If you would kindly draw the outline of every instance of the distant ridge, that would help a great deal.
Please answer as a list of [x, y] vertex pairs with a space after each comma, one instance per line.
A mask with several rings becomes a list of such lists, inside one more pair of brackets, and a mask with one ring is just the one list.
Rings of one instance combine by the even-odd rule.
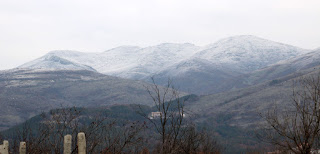
[[[311, 51], [288, 45], [268, 40], [250, 35], [241, 35], [222, 39], [214, 43], [202, 47], [187, 43], [182, 44], [170, 43], [165, 43], [153, 46], [142, 48], [135, 46], [122, 46], [105, 51], [101, 53], [85, 53], [73, 51], [53, 51], [42, 57], [21, 66], [19, 68], [36, 68], [79, 69], [90, 70], [109, 75], [123, 78], [148, 81], [153, 76], [157, 77], [157, 83], [162, 85], [166, 82], [168, 78], [172, 78], [177, 86], [182, 90], [197, 94], [204, 94], [220, 92], [229, 89], [233, 87], [221, 87], [221, 83], [228, 82], [235, 79], [239, 76], [252, 72], [279, 62], [285, 60], [304, 54]], [[45, 58], [50, 56], [55, 58]]]

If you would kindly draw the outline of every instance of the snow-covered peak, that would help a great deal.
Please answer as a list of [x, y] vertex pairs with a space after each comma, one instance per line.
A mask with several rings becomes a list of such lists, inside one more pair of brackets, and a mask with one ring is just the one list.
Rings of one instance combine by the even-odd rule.
[[241, 35], [222, 39], [212, 44], [202, 47], [197, 46], [189, 43], [164, 43], [157, 45], [142, 48], [135, 46], [121, 46], [99, 53], [84, 53], [76, 51], [62, 50], [49, 52], [47, 55], [22, 66], [27, 67], [70, 68], [71, 64], [77, 68], [91, 67], [101, 73], [125, 78], [140, 79], [150, 76], [162, 71], [171, 72], [166, 70], [176, 70], [180, 68], [186, 72], [189, 70], [203, 70], [212, 66], [219, 69], [232, 68], [232, 71], [249, 72], [264, 67], [282, 60], [285, 60], [307, 52], [307, 50], [284, 44], [275, 42], [249, 35]]
[[[53, 51], [38, 59], [22, 66], [23, 67], [37, 67], [60, 68], [58, 67], [66, 68], [66, 66], [60, 63], [66, 64], [67, 62], [75, 64], [81, 64], [84, 66], [89, 66], [101, 73], [128, 78], [133, 78], [138, 79], [152, 74], [173, 64], [190, 57], [196, 53], [200, 47], [194, 45], [189, 43], [180, 44], [174, 43], [164, 43], [158, 45], [142, 48], [135, 46], [122, 46], [111, 49], [104, 52], [98, 53], [84, 53], [75, 51], [65, 50]], [[62, 60], [56, 60], [60, 58]]]
[[[288, 45], [272, 41], [265, 39], [250, 35], [241, 35], [239, 36], [235, 36], [222, 39], [212, 44], [206, 46], [206, 49], [199, 53], [199, 55], [201, 54], [205, 54], [207, 53], [212, 55], [213, 53], [216, 56], [215, 54], [221, 55], [230, 56], [234, 55], [239, 56], [242, 54], [260, 54], [258, 53], [266, 54], [274, 52], [280, 52], [284, 53], [288, 51], [289, 53], [293, 53], [297, 50], [301, 50], [301, 54], [306, 52], [307, 51], [290, 45]], [[273, 50], [268, 50], [268, 49], [272, 49]]]
[[46, 55], [28, 63], [22, 65], [17, 68], [24, 68], [43, 69], [61, 69], [78, 70], [85, 70], [96, 71], [92, 67], [77, 63], [69, 61], [69, 60], [62, 58], [58, 56], [53, 53], [50, 53]]
[[125, 69], [118, 69], [117, 72], [110, 72], [115, 74], [120, 73], [118, 76], [126, 78], [141, 79], [147, 76], [153, 75], [155, 73], [183, 60], [190, 57], [196, 53], [200, 47], [194, 45], [189, 43], [180, 44], [174, 43], [165, 43], [157, 45], [144, 48], [137, 51], [134, 57], [129, 59], [133, 61], [126, 66], [130, 67], [126, 67], [127, 71], [122, 71]]
[[212, 48], [223, 45], [226, 46], [241, 46], [246, 45], [244, 46], [249, 46], [253, 44], [257, 46], [274, 45], [283, 44], [281, 43], [280, 43], [272, 41], [266, 39], [251, 35], [236, 35], [238, 36], [234, 36], [221, 39], [213, 43], [206, 46], [206, 48]]
[[211, 61], [215, 63], [236, 64], [242, 65], [243, 69], [247, 71], [250, 71], [264, 67], [282, 60], [288, 59], [304, 53], [309, 52], [306, 50], [292, 46], [272, 41], [249, 35], [241, 35], [222, 39], [213, 44], [207, 45], [205, 49], [197, 53], [195, 57]]

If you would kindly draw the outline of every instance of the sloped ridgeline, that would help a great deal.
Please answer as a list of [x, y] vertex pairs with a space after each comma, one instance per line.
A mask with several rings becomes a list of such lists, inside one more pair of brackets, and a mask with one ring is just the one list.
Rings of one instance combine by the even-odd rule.
[[239, 75], [240, 76], [276, 63], [282, 60], [286, 60], [310, 51], [304, 49], [268, 40], [253, 36], [244, 35], [226, 38], [202, 47], [187, 43], [182, 44], [166, 43], [148, 47], [142, 48], [134, 46], [123, 46], [108, 50], [101, 53], [85, 53], [73, 51], [53, 51], [35, 60], [20, 66], [22, 68], [33, 68], [78, 69], [95, 70], [100, 73], [130, 79], [149, 81], [151, 76], [157, 77], [156, 83], [164, 85], [169, 77], [173, 79], [176, 86], [185, 91], [196, 94], [211, 94], [229, 90], [237, 87], [230, 85], [224, 87], [225, 83], [236, 81]]
[[[222, 92], [238, 88], [237, 82], [239, 77], [244, 75], [269, 66], [278, 62], [292, 58], [306, 53], [311, 51], [288, 45], [268, 40], [253, 36], [235, 36], [218, 41], [215, 43], [207, 45], [197, 52], [191, 57], [174, 64], [167, 68], [156, 73], [155, 75], [159, 80], [159, 84], [164, 84], [167, 77], [172, 77], [174, 81], [181, 89], [191, 93], [200, 94], [210, 94]], [[236, 84], [227, 84], [231, 82]]]
[[235, 82], [228, 83], [238, 87], [239, 89], [229, 91], [221, 93], [202, 96], [199, 97], [197, 101], [191, 102], [189, 103], [189, 107], [193, 109], [198, 113], [201, 113], [202, 117], [213, 117], [217, 119], [224, 119], [223, 122], [225, 124], [247, 128], [259, 125], [261, 121], [259, 113], [264, 113], [266, 112], [275, 105], [277, 105], [279, 109], [286, 108], [292, 105], [292, 95], [294, 82], [304, 77], [320, 75], [320, 49], [285, 61], [283, 61], [270, 66], [239, 77]]
[[0, 101], [1, 105], [0, 112], [0, 128], [1, 130], [22, 122], [33, 116], [38, 114], [43, 111], [47, 111], [54, 108], [75, 106], [80, 107], [94, 107], [105, 106], [113, 104], [136, 104], [153, 105], [145, 86], [149, 86], [151, 85], [140, 81], [135, 81], [113, 77], [91, 71], [83, 70], [67, 70], [21, 69], [13, 69], [13, 70], [0, 71]]

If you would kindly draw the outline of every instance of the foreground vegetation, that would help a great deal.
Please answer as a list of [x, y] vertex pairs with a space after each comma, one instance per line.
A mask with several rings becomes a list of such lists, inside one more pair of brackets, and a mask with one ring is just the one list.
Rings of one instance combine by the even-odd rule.
[[[8, 139], [11, 144], [10, 149], [13, 153], [17, 153], [19, 147], [18, 143], [26, 140], [28, 153], [61, 153], [63, 149], [63, 136], [71, 133], [73, 142], [72, 143], [76, 144], [76, 134], [79, 132], [85, 132], [87, 140], [87, 153], [136, 153], [145, 150], [161, 153], [161, 147], [166, 147], [170, 145], [162, 145], [161, 136], [157, 132], [152, 124], [135, 111], [142, 109], [147, 112], [151, 112], [153, 109], [147, 106], [126, 105], [120, 106], [113, 106], [109, 108], [92, 108], [88, 109], [82, 108], [66, 108], [53, 110], [34, 117], [22, 124], [2, 132], [2, 139]], [[170, 153], [191, 153], [190, 150], [197, 151], [206, 151], [215, 153], [219, 153], [222, 149], [213, 138], [209, 131], [196, 128], [195, 125], [183, 125], [184, 128], [180, 130], [181, 135], [177, 136], [176, 145]], [[77, 152], [76, 145], [73, 145], [73, 152]]]

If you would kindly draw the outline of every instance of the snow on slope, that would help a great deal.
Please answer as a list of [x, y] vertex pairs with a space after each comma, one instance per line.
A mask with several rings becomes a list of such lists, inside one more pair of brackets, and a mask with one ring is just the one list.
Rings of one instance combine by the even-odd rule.
[[145, 48], [141, 50], [141, 55], [138, 61], [139, 61], [139, 65], [131, 70], [129, 72], [129, 76], [133, 76], [137, 79], [141, 79], [147, 76], [153, 75], [157, 72], [161, 70], [165, 70], [168, 67], [180, 62], [181, 61], [190, 57], [196, 53], [200, 48], [200, 47], [188, 43], [182, 44], [164, 43], [159, 45]]
[[194, 57], [207, 60], [215, 63], [219, 63], [224, 65], [231, 64], [236, 64], [236, 69], [249, 72], [258, 69], [262, 68], [279, 61], [289, 59], [301, 54], [309, 52], [309, 50], [306, 50], [292, 46], [280, 43], [275, 42], [257, 37], [249, 35], [242, 35], [240, 36], [236, 36], [223, 39], [213, 44], [207, 45], [206, 49], [196, 54]]
[[255, 71], [247, 75], [255, 76], [255, 78], [258, 79], [256, 76], [261, 75], [263, 75], [263, 78], [270, 79], [276, 78], [278, 77], [287, 75], [291, 73], [297, 73], [298, 71], [310, 69], [320, 66], [320, 49], [316, 49], [311, 52], [292, 58], [288, 60], [279, 61], [278, 63], [273, 64], [268, 67]]
[[[245, 74], [268, 66], [282, 60], [288, 60], [288, 59], [302, 54], [308, 52], [308, 50], [306, 50], [283, 44], [270, 41], [252, 36], [236, 36], [220, 40], [213, 44], [204, 47], [189, 58], [185, 59], [178, 63], [172, 65], [163, 70], [161, 70], [154, 75], [157, 80], [157, 84], [165, 84], [167, 79], [170, 77], [181, 90], [196, 94], [200, 94], [215, 93], [232, 89], [234, 85], [224, 84], [232, 81], [236, 81], [241, 76]], [[146, 80], [150, 79], [150, 75], [143, 79]]]
[[272, 66], [276, 66], [284, 64], [287, 65], [291, 65], [291, 67], [293, 67], [299, 70], [302, 69], [309, 67], [309, 66], [320, 65], [320, 48], [315, 50], [314, 50], [311, 52], [301, 55], [298, 56], [291, 59], [285, 61], [281, 61], [278, 63], [272, 65]]
[[78, 54], [71, 56], [70, 56], [66, 53], [55, 52], [58, 56], [62, 57], [71, 61], [84, 64], [92, 67], [101, 73], [114, 75], [113, 74], [114, 72], [121, 71], [125, 71], [134, 67], [138, 57], [137, 55], [140, 48], [135, 46], [123, 46], [115, 48], [114, 48], [104, 52], [100, 53], [85, 53], [80, 55]]
[[[73, 63], [86, 65], [91, 67], [101, 73], [112, 75], [120, 77], [136, 79], [140, 79], [143, 77], [148, 76], [158, 71], [176, 63], [193, 55], [197, 52], [200, 47], [188, 43], [182, 44], [164, 43], [159, 45], [143, 48], [135, 46], [123, 46], [111, 49], [101, 53], [84, 53], [73, 51], [53, 51], [49, 53], [43, 57], [50, 56], [55, 56], [69, 61]], [[46, 60], [42, 57], [19, 67], [24, 68], [37, 67], [60, 68], [66, 68], [66, 66], [53, 62], [46, 62], [43, 64]]]
[[[96, 71], [92, 67], [85, 65], [69, 61], [69, 60], [62, 58], [59, 56], [54, 55], [56, 54], [50, 53], [33, 61], [27, 63], [21, 66], [18, 67], [21, 68], [25, 68], [44, 69], [61, 69], [78, 70], [85, 70]], [[67, 53], [70, 54], [72, 53], [68, 51]]]
[[167, 74], [164, 76], [183, 76], [185, 72], [196, 71], [203, 71], [203, 65], [205, 61], [205, 67], [207, 67], [210, 65], [214, 68], [218, 70], [226, 71], [237, 74], [241, 74], [253, 71], [267, 66], [276, 63], [280, 61], [289, 59], [296, 56], [309, 52], [309, 50], [302, 49], [292, 46], [279, 43], [248, 35], [243, 35], [241, 36], [236, 36], [223, 39], [213, 44], [208, 45], [198, 52], [193, 55], [193, 56], [167, 68], [166, 70], [158, 72], [158, 74]]
[[[256, 37], [254, 36], [245, 35], [241, 36], [236, 36], [223, 39], [213, 44], [202, 47], [187, 43], [183, 44], [165, 43], [154, 46], [143, 48], [135, 46], [123, 46], [111, 49], [101, 53], [84, 53], [72, 51], [54, 51], [47, 54], [48, 55], [59, 57], [72, 63], [78, 68], [89, 66], [101, 73], [125, 78], [138, 79], [146, 79], [153, 75], [161, 74], [167, 77], [172, 77], [183, 74], [191, 70], [198, 72], [210, 67], [220, 70], [239, 73], [244, 73], [256, 70], [277, 62], [281, 60], [285, 60], [307, 52], [306, 50]], [[44, 59], [43, 57], [21, 66], [22, 67], [34, 67], [38, 66], [52, 68], [72, 68], [71, 66], [55, 62], [49, 62], [50, 59]]]

